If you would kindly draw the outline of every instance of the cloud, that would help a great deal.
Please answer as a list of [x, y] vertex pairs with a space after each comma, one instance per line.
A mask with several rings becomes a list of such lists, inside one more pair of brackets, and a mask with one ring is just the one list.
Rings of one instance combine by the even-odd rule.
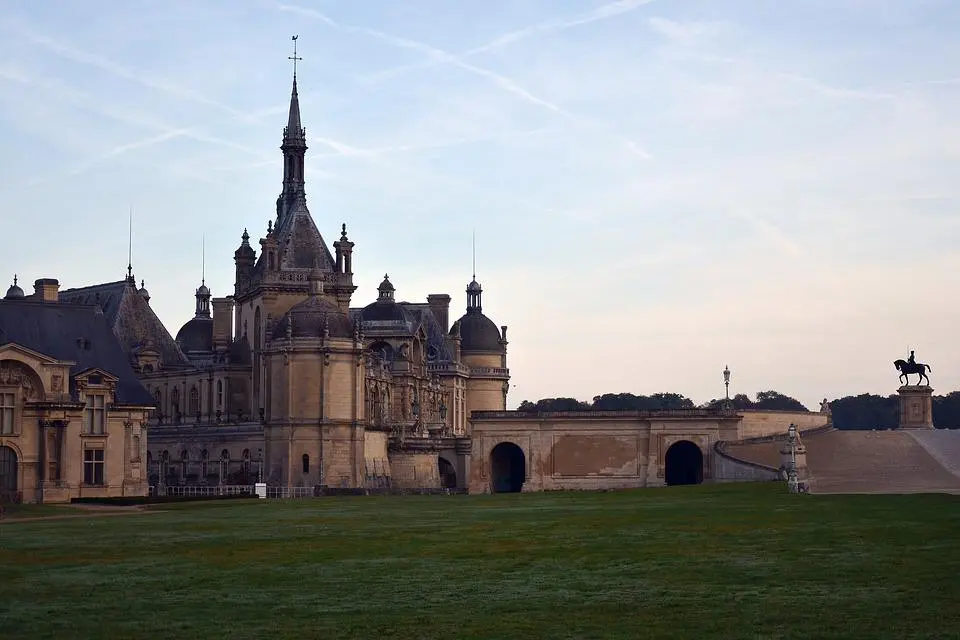
[[549, 101], [533, 94], [508, 77], [490, 70], [473, 65], [452, 54], [422, 42], [395, 36], [370, 28], [345, 25], [335, 21], [317, 10], [290, 5], [279, 4], [278, 8], [282, 11], [292, 12], [317, 19], [331, 27], [343, 32], [368, 36], [388, 43], [401, 48], [419, 52], [438, 62], [446, 63], [486, 78], [505, 91], [524, 100], [561, 116], [577, 124], [598, 128], [635, 156], [645, 160], [651, 159], [652, 155], [635, 142], [608, 131], [606, 127], [576, 115]]
[[180, 86], [168, 80], [155, 77], [141, 70], [132, 69], [100, 55], [82, 50], [64, 42], [36, 32], [21, 24], [10, 22], [6, 24], [19, 35], [31, 43], [73, 62], [94, 67], [113, 76], [186, 100], [216, 108], [241, 119], [245, 115], [227, 105], [212, 99], [192, 89]]

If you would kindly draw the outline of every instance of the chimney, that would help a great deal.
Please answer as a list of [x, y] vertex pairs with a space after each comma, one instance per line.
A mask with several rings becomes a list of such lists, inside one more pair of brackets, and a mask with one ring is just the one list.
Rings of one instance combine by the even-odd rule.
[[34, 298], [39, 301], [57, 303], [58, 299], [59, 283], [57, 279], [47, 278], [43, 278], [35, 281], [35, 291]]
[[438, 321], [445, 334], [449, 332], [449, 307], [451, 300], [451, 296], [444, 294], [431, 294], [427, 296], [428, 304], [432, 312]]
[[220, 298], [213, 298], [212, 302], [213, 310], [213, 345], [214, 351], [226, 350], [232, 342], [233, 338], [232, 326], [234, 309], [234, 300], [232, 296]]

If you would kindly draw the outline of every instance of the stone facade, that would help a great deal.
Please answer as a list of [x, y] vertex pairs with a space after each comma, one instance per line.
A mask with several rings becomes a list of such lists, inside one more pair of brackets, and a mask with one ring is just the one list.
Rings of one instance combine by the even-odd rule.
[[149, 396], [136, 379], [118, 343], [97, 308], [59, 303], [56, 279], [37, 280], [37, 293], [28, 297], [14, 287], [0, 303], [0, 336], [5, 337], [0, 347], [0, 502], [56, 503], [84, 497], [141, 496], [147, 494], [147, 418], [152, 409]]
[[737, 441], [753, 436], [759, 431], [767, 435], [786, 432], [789, 424], [800, 422], [804, 431], [826, 425], [826, 415], [801, 412], [742, 412], [700, 409], [653, 412], [622, 411], [548, 412], [535, 413], [515, 411], [478, 412], [472, 415], [472, 448], [469, 492], [474, 493], [512, 491], [620, 489], [743, 479], [753, 480], [766, 478], [742, 476], [728, 477], [729, 465], [714, 452], [717, 442]]

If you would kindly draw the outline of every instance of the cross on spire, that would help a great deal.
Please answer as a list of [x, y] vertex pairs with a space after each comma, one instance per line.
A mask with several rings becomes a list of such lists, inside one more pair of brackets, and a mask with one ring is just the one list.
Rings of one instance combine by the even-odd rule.
[[296, 78], [296, 71], [297, 61], [303, 58], [297, 56], [297, 43], [298, 35], [293, 35], [292, 38], [294, 50], [293, 52], [293, 56], [288, 56], [288, 60], [289, 59], [293, 61], [293, 71], [294, 81]]

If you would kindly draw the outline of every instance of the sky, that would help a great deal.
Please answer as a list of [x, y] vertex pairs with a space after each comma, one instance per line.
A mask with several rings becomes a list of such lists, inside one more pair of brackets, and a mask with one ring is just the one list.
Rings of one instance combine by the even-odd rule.
[[124, 278], [132, 214], [132, 268], [152, 294], [151, 304], [173, 335], [194, 313], [194, 291], [203, 276], [216, 297], [233, 293], [233, 254], [246, 227], [255, 246], [273, 217], [282, 174], [280, 145], [291, 86], [292, 35], [298, 35], [298, 88], [307, 141], [307, 196], [312, 215], [330, 245], [345, 222], [354, 249], [355, 307], [371, 302], [385, 272], [401, 300], [424, 301], [429, 293], [450, 293], [454, 318], [464, 310], [475, 235], [477, 279], [484, 285], [483, 311], [499, 325], [509, 325], [510, 407], [525, 399], [566, 396], [586, 400], [603, 393], [681, 392], [698, 403], [723, 396], [723, 366], [732, 370], [730, 394], [775, 389], [816, 408], [820, 399], [863, 393], [893, 394], [899, 385], [892, 361], [915, 349], [939, 394], [960, 388], [958, 273], [960, 266], [960, 4], [952, 0], [503, 0], [313, 1], [205, 0], [4, 0], [0, 5], [0, 219], [5, 228], [0, 280], [58, 277], [64, 289]]

